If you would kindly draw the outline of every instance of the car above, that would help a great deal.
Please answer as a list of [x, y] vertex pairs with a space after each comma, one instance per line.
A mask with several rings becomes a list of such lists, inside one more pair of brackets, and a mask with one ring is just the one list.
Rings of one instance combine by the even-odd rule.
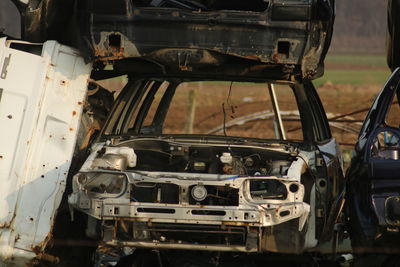
[[105, 0], [64, 0], [60, 1], [48, 0], [37, 1], [29, 0], [13, 0], [18, 6], [23, 18], [24, 31], [23, 38], [30, 41], [41, 42], [48, 39], [53, 39], [78, 48], [87, 60], [98, 62], [94, 66], [101, 69], [104, 64], [111, 64], [143, 74], [186, 75], [191, 76], [200, 74], [267, 78], [273, 80], [315, 79], [323, 74], [323, 62], [330, 44], [334, 18], [334, 1], [310, 0], [253, 0], [245, 4], [241, 1], [211, 0], [150, 0], [134, 1], [116, 0], [112, 2]]

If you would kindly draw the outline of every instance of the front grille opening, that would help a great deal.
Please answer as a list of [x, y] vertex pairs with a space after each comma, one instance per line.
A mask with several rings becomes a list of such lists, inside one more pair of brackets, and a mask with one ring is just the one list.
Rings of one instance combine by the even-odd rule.
[[150, 203], [177, 204], [179, 204], [179, 186], [175, 184], [167, 183], [151, 183], [143, 182], [141, 183], [133, 184], [131, 188], [131, 201], [137, 202]]
[[226, 212], [225, 211], [213, 210], [192, 210], [191, 214], [192, 213], [194, 215], [208, 215], [221, 216], [225, 216], [226, 214]]
[[139, 208], [138, 207], [137, 212], [144, 213], [151, 213], [168, 214], [173, 214], [175, 213], [175, 209], [169, 209], [153, 208]]
[[274, 199], [283, 200], [287, 198], [287, 194], [288, 194], [286, 187], [284, 184], [277, 180], [271, 179], [268, 179], [264, 180], [251, 180], [250, 183], [250, 191], [251, 197], [253, 200], [257, 200]]
[[215, 186], [205, 185], [207, 192], [207, 196], [204, 200], [200, 201], [195, 200], [190, 193], [195, 185], [189, 187], [189, 204], [194, 205], [199, 205], [222, 206], [239, 206], [239, 190], [237, 189], [226, 186]]

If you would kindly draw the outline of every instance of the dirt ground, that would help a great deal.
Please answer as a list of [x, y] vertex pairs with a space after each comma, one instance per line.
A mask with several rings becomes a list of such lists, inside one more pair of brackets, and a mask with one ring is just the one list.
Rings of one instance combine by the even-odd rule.
[[[335, 85], [327, 83], [318, 88], [318, 93], [324, 106], [325, 110], [328, 114], [331, 113], [336, 115], [345, 114], [353, 114], [342, 118], [339, 118], [343, 121], [341, 123], [355, 129], [355, 133], [350, 133], [331, 126], [332, 133], [339, 142], [345, 147], [353, 146], [356, 141], [362, 123], [373, 101], [381, 88], [379, 85], [362, 85], [358, 86], [346, 85]], [[345, 120], [351, 121], [353, 122], [345, 122]]]

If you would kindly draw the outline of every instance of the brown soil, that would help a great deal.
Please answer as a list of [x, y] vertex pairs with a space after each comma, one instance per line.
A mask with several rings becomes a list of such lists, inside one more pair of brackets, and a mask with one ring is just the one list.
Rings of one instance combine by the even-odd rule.
[[326, 112], [336, 114], [346, 114], [353, 113], [356, 111], [361, 111], [361, 112], [340, 119], [343, 120], [355, 120], [355, 122], [351, 122], [343, 123], [344, 125], [349, 126], [355, 129], [357, 133], [351, 133], [331, 127], [332, 132], [335, 138], [343, 145], [342, 147], [347, 149], [352, 148], [356, 141], [358, 136], [358, 133], [361, 127], [361, 121], [363, 121], [374, 99], [381, 88], [380, 86], [376, 86], [364, 85], [360, 86], [344, 85], [338, 85], [326, 84], [318, 88], [318, 93], [324, 106]]

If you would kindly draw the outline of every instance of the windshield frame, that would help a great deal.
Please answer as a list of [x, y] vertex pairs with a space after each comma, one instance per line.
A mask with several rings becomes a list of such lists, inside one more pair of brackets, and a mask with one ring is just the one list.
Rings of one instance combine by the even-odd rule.
[[[164, 115], [159, 114], [154, 116], [152, 126], [157, 126], [152, 129], [151, 133], [141, 133], [137, 131], [142, 126], [135, 123], [135, 133], [124, 133], [112, 131], [112, 127], [118, 119], [118, 113], [122, 114], [120, 105], [126, 101], [126, 97], [130, 95], [132, 101], [137, 101], [131, 96], [141, 94], [145, 91], [151, 90], [150, 82], [156, 82], [161, 85], [164, 81], [170, 82], [168, 88], [163, 95], [165, 96], [168, 90], [173, 91], [169, 96], [169, 100], [172, 98], [178, 85], [183, 82], [210, 81], [205, 79], [198, 79], [160, 78], [131, 78], [126, 85], [118, 97], [108, 119], [99, 135], [98, 140], [107, 140], [118, 136], [123, 139], [132, 137], [175, 136], [187, 136], [213, 138], [211, 137], [246, 140], [259, 140], [271, 142], [294, 143], [299, 144], [303, 143], [312, 145], [328, 141], [332, 138], [328, 122], [324, 110], [313, 85], [311, 81], [284, 83], [292, 88], [294, 93], [299, 111], [300, 119], [302, 126], [304, 141], [290, 139], [288, 140], [265, 138], [258, 138], [239, 136], [230, 136], [202, 134], [162, 134], [162, 125], [167, 112], [159, 112]], [[161, 101], [157, 109], [163, 106], [163, 110], [167, 111], [171, 102], [166, 100], [167, 104], [162, 105]], [[267, 84], [269, 81], [250, 80], [249, 82], [259, 83], [263, 83]], [[283, 84], [278, 82], [271, 82], [272, 84]], [[129, 107], [129, 102], [124, 104]], [[147, 113], [149, 110], [141, 111]], [[139, 105], [137, 102], [135, 105]]]

